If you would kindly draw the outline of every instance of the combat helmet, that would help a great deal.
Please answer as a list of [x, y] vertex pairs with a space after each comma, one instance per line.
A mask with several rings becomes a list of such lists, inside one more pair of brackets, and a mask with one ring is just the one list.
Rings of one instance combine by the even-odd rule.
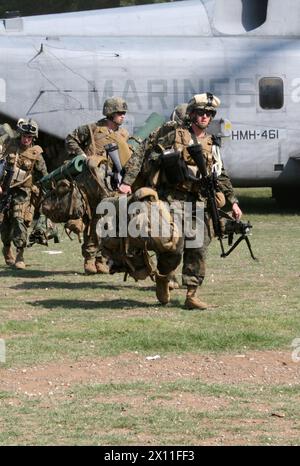
[[38, 124], [32, 119], [28, 119], [20, 118], [17, 123], [17, 131], [22, 134], [24, 135], [28, 135], [37, 138], [38, 136]]
[[123, 98], [119, 97], [113, 97], [106, 99], [103, 106], [103, 115], [107, 117], [108, 117], [118, 112], [127, 112], [128, 108], [126, 101]]
[[208, 110], [212, 112], [212, 117], [214, 117], [216, 113], [216, 110], [219, 106], [221, 102], [219, 98], [212, 94], [208, 92], [207, 93], [197, 94], [192, 97], [188, 103], [187, 110], [188, 115], [197, 109], [203, 109]]
[[188, 104], [186, 103], [181, 103], [183, 104], [178, 104], [174, 109], [171, 115], [170, 116], [170, 120], [176, 122], [177, 124], [182, 125], [184, 122], [187, 116], [187, 108]]

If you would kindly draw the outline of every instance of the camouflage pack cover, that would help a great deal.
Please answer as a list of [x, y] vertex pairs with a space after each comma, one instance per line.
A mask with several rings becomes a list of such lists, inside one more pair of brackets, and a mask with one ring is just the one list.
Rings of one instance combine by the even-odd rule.
[[46, 194], [41, 204], [42, 213], [54, 223], [64, 223], [71, 219], [76, 219], [80, 218], [85, 214], [87, 207], [84, 197], [75, 183], [65, 179], [58, 181], [54, 189], [53, 189]]
[[[137, 280], [146, 278], [156, 273], [156, 269], [150, 258], [148, 251], [165, 252], [176, 251], [179, 246], [181, 238], [166, 203], [158, 199], [156, 191], [150, 188], [141, 188], [134, 193], [128, 200], [128, 208], [134, 201], [142, 202], [144, 207], [143, 211], [138, 211], [127, 215], [127, 225], [132, 221], [140, 226], [140, 231], [147, 231], [148, 235], [144, 236], [133, 237], [128, 234], [127, 238], [106, 236], [102, 238], [99, 234], [100, 230], [97, 225], [97, 231], [100, 249], [103, 255], [107, 258], [112, 261], [112, 272], [126, 272]], [[157, 233], [156, 225], [151, 224], [153, 208], [155, 211], [155, 219], [158, 220], [160, 225], [167, 225], [164, 236]], [[104, 199], [113, 203], [115, 212], [119, 213], [119, 203], [121, 202], [119, 197]], [[98, 220], [102, 221], [101, 216]]]
[[65, 178], [53, 183], [52, 189], [47, 192], [42, 202], [42, 213], [55, 223], [65, 223], [71, 220], [82, 218], [85, 214], [91, 217], [99, 202], [110, 194], [105, 184], [105, 177], [106, 167], [104, 163], [99, 165], [93, 158], [87, 160], [84, 170], [71, 181]]

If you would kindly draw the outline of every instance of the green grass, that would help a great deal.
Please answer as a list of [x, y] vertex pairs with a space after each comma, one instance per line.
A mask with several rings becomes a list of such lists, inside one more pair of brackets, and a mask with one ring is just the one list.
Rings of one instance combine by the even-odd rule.
[[[40, 398], [29, 400], [19, 396], [19, 401], [24, 403], [22, 408], [0, 405], [0, 415], [5, 427], [0, 434], [0, 444], [51, 445], [55, 444], [74, 445], [135, 445], [138, 438], [144, 439], [145, 445], [150, 438], [152, 444], [170, 445], [183, 444], [188, 445], [209, 444], [212, 439], [215, 444], [235, 444], [241, 441], [245, 444], [279, 444], [294, 445], [299, 444], [300, 427], [299, 418], [299, 388], [283, 400], [281, 392], [275, 393], [272, 387], [265, 387], [262, 393], [260, 386], [241, 385], [240, 389], [220, 384], [205, 384], [198, 380], [190, 381], [182, 380], [176, 384], [162, 383], [158, 386], [152, 383], [108, 384], [74, 387], [69, 394], [73, 397], [59, 402]], [[208, 409], [205, 400], [214, 398], [215, 407]], [[186, 395], [194, 396], [192, 403], [186, 403]], [[126, 397], [126, 401], [116, 402], [117, 397], [121, 399]], [[285, 429], [285, 438], [281, 435]], [[139, 405], [135, 404], [138, 396]]]
[[[215, 309], [201, 312], [183, 310], [185, 290], [173, 291], [171, 304], [164, 308], [157, 303], [153, 283], [149, 280], [137, 283], [130, 279], [124, 284], [123, 275], [84, 277], [79, 244], [62, 235], [60, 245], [49, 244], [49, 250], [59, 250], [62, 254], [48, 255], [46, 247], [36, 246], [26, 251], [27, 270], [17, 272], [2, 264], [0, 270], [2, 293], [0, 304], [0, 338], [5, 338], [7, 362], [0, 365], [0, 371], [35, 367], [41, 364], [70, 362], [137, 352], [141, 355], [158, 354], [162, 355], [195, 353], [210, 354], [244, 352], [250, 350], [274, 350], [289, 351], [292, 340], [300, 335], [300, 286], [300, 223], [299, 212], [280, 210], [269, 196], [270, 189], [246, 189], [238, 192], [245, 219], [254, 224], [251, 239], [253, 250], [259, 261], [253, 262], [244, 243], [226, 259], [221, 259], [218, 242], [214, 241], [210, 247], [207, 268], [207, 276], [201, 291], [204, 300], [219, 306]], [[298, 444], [300, 436], [297, 418], [299, 411], [299, 388], [297, 384], [291, 386], [255, 387], [205, 384], [193, 379], [171, 383], [149, 384], [142, 383], [124, 384], [82, 385], [73, 390], [71, 398], [37, 396], [34, 400], [16, 392], [0, 391], [0, 444], [156, 444], [231, 443], [248, 442], [248, 437], [256, 444]], [[178, 393], [193, 396], [224, 398], [225, 404], [219, 409], [207, 412], [198, 408], [182, 410], [180, 405], [168, 406]], [[285, 412], [284, 419], [267, 417], [254, 407], [260, 402]], [[288, 437], [283, 437], [280, 421], [289, 431]], [[126, 395], [126, 401], [118, 403], [115, 398]], [[157, 406], [157, 400], [165, 400], [167, 406]]]

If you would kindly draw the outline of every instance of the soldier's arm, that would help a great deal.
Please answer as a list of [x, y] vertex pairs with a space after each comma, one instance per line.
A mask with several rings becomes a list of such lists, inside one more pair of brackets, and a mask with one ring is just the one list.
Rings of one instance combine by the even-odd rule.
[[234, 190], [230, 179], [223, 165], [221, 173], [218, 177], [218, 185], [220, 189], [223, 193], [226, 199], [231, 205], [238, 202], [238, 200], [234, 192]]
[[130, 158], [127, 162], [124, 168], [125, 170], [125, 174], [122, 181], [124, 185], [125, 184], [132, 186], [134, 182], [139, 174], [143, 163], [144, 155], [144, 144], [140, 144], [134, 151], [131, 157]]
[[223, 193], [226, 199], [231, 205], [234, 217], [238, 220], [240, 219], [242, 215], [242, 211], [239, 207], [238, 200], [236, 196], [230, 179], [224, 167], [223, 165], [221, 173], [218, 178], [218, 185]]
[[45, 161], [43, 155], [42, 149], [40, 147], [39, 155], [37, 160], [34, 166], [34, 171], [33, 176], [34, 182], [38, 181], [39, 180], [44, 176], [48, 174], [48, 173]]
[[90, 137], [90, 132], [89, 125], [83, 125], [75, 130], [66, 137], [65, 142], [65, 146], [68, 153], [74, 155], [74, 156], [79, 155], [86, 155], [84, 151], [88, 145], [90, 141], [91, 135]]

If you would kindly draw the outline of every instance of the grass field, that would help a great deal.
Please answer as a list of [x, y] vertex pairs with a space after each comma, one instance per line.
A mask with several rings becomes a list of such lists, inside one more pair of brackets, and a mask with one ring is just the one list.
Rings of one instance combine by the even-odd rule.
[[0, 445], [247, 445], [300, 445], [300, 363], [292, 360], [292, 341], [300, 336], [300, 221], [299, 212], [280, 210], [270, 196], [268, 189], [238, 191], [245, 219], [253, 223], [252, 247], [259, 261], [253, 262], [244, 243], [226, 259], [220, 258], [218, 241], [214, 241], [210, 248], [206, 280], [202, 288], [203, 299], [219, 307], [201, 312], [183, 310], [185, 290], [174, 290], [170, 305], [163, 307], [156, 302], [154, 286], [150, 279], [136, 283], [131, 279], [124, 283], [122, 275], [88, 277], [83, 275], [79, 243], [62, 235], [60, 244], [50, 244], [48, 248], [37, 245], [26, 251], [27, 270], [17, 272], [1, 263], [0, 337], [6, 344], [6, 362], [0, 363]]

